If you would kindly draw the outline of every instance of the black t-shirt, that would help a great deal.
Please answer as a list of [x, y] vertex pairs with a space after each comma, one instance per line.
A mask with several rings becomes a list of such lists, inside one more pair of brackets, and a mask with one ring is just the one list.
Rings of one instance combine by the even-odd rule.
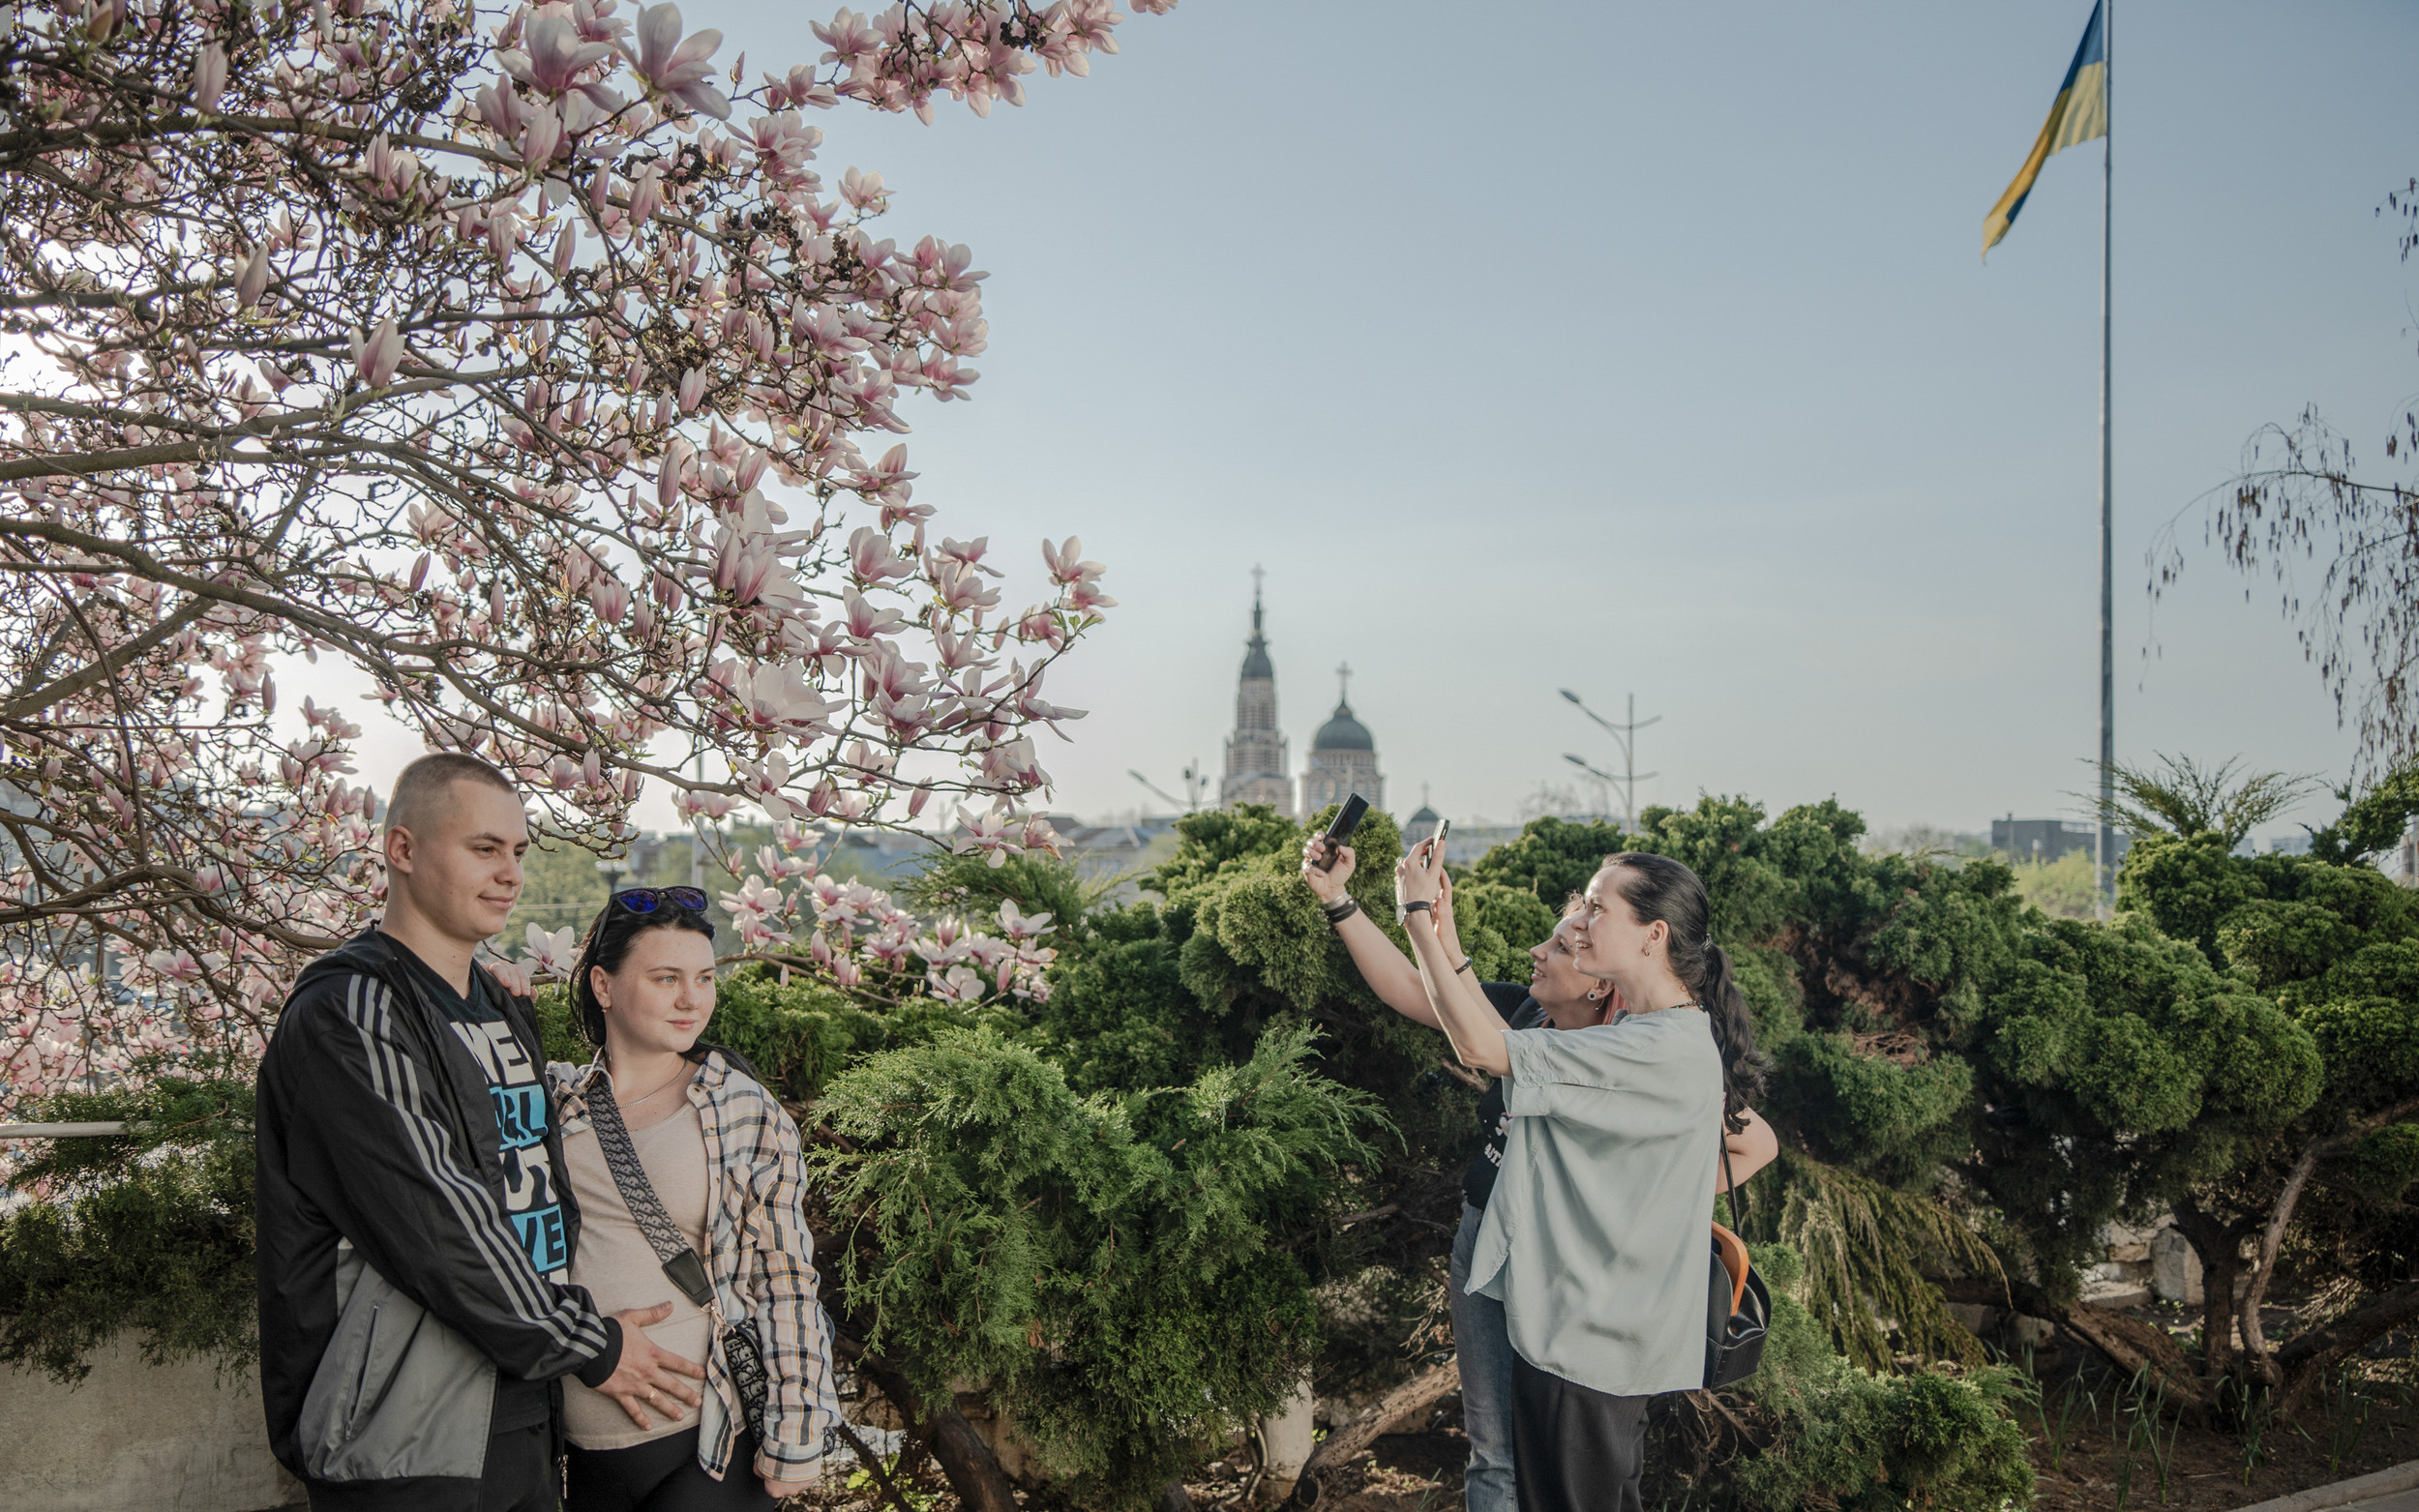
[[[1467, 1168], [1463, 1185], [1464, 1200], [1472, 1206], [1483, 1211], [1490, 1198], [1505, 1152], [1509, 1125], [1503, 1081], [1495, 1078], [1481, 1099], [1479, 1113], [1481, 1142]], [[1483, 983], [1482, 992], [1510, 1030], [1543, 1027], [1547, 1022], [1544, 1012], [1522, 985], [1508, 983]]]
[[[468, 999], [398, 941], [394, 942], [425, 994], [487, 1075], [506, 1184], [506, 1217], [538, 1274], [550, 1283], [568, 1284], [570, 1259], [559, 1187], [545, 1141], [551, 1113], [542, 1070], [513, 1032], [486, 971], [473, 965]], [[491, 1430], [498, 1432], [548, 1422], [552, 1411], [552, 1383], [499, 1376]]]

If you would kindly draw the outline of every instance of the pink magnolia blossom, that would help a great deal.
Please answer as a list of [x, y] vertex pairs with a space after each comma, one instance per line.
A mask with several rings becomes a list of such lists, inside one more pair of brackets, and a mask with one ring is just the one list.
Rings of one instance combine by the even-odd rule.
[[[523, 27], [523, 48], [499, 51], [496, 62], [509, 75], [544, 94], [560, 96], [572, 88], [579, 75], [609, 55], [612, 48], [603, 42], [583, 42], [579, 25], [570, 15], [542, 13]], [[678, 29], [678, 12], [672, 11], [672, 25], [675, 37]]]
[[[477, 752], [516, 775], [544, 831], [596, 850], [624, 845], [642, 792], [661, 786], [737, 887], [732, 955], [815, 973], [852, 994], [1046, 997], [1051, 953], [1015, 930], [957, 933], [937, 984], [914, 946], [943, 934], [861, 883], [822, 896], [813, 855], [840, 824], [904, 826], [943, 801], [1044, 783], [1028, 728], [1064, 719], [1027, 668], [997, 667], [1007, 639], [1046, 665], [1110, 606], [1073, 543], [1052, 549], [1047, 603], [1013, 603], [974, 531], [946, 534], [896, 437], [923, 405], [971, 394], [989, 334], [972, 252], [944, 235], [887, 236], [877, 221], [897, 197], [879, 172], [818, 173], [824, 128], [802, 114], [842, 101], [926, 116], [944, 95], [981, 112], [1116, 49], [1110, 0], [964, 0], [816, 26], [823, 55], [743, 90], [670, 4], [621, 14], [607, 0], [475, 14], [449, 0], [131, 8], [119, 0], [18, 0], [6, 69], [26, 109], [66, 129], [31, 134], [0, 171], [51, 220], [0, 247], [5, 281], [44, 339], [0, 369], [0, 511], [59, 536], [2, 573], [0, 679], [57, 697], [0, 719], [11, 784], [39, 843], [0, 862], [0, 1087], [10, 1101], [220, 1049], [254, 1055], [299, 963], [355, 931], [385, 896], [369, 794], [350, 781], [361, 725], [316, 702], [281, 724], [274, 662], [287, 656], [342, 665], [431, 747]], [[991, 858], [1056, 844], [1055, 830], [999, 801], [949, 838]], [[743, 879], [721, 826], [747, 803], [785, 824], [774, 854]], [[80, 877], [114, 878], [71, 912], [24, 910]], [[534, 963], [561, 964], [560, 934], [527, 942]]]
[[642, 9], [637, 23], [638, 49], [634, 56], [625, 48], [638, 74], [654, 90], [676, 99], [691, 109], [727, 120], [731, 103], [709, 81], [714, 72], [706, 62], [720, 46], [721, 33], [710, 28], [681, 40], [682, 18], [677, 5], [665, 3]]
[[352, 358], [363, 387], [373, 390], [384, 388], [390, 383], [404, 353], [403, 343], [392, 315], [384, 318], [366, 336], [356, 329], [352, 341]]
[[525, 937], [530, 959], [537, 971], [553, 979], [568, 979], [580, 954], [580, 942], [577, 929], [568, 926], [551, 933], [534, 923], [526, 927]]

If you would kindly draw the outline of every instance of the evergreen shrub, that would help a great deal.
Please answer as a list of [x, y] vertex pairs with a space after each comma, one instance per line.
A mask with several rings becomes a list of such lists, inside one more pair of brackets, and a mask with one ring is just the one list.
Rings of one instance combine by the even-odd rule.
[[215, 1357], [223, 1370], [246, 1369], [256, 1356], [252, 1084], [247, 1072], [206, 1064], [149, 1068], [139, 1088], [62, 1095], [45, 1101], [39, 1113], [45, 1122], [129, 1121], [126, 1137], [61, 1139], [29, 1152], [10, 1173], [10, 1185], [27, 1198], [0, 1217], [0, 1364], [39, 1369], [65, 1383], [88, 1375], [90, 1354], [122, 1330], [133, 1330], [143, 1358], [158, 1365], [199, 1356]]

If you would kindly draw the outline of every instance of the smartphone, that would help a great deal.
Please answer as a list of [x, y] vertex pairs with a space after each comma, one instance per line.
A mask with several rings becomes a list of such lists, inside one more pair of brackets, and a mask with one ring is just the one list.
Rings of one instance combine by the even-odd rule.
[[1450, 828], [1450, 818], [1440, 818], [1431, 839], [1430, 856], [1432, 864], [1443, 865], [1445, 853], [1445, 844]]
[[1354, 793], [1349, 795], [1321, 838], [1327, 843], [1325, 856], [1318, 864], [1321, 871], [1330, 871], [1342, 845], [1347, 844], [1367, 812], [1368, 804], [1359, 794]]

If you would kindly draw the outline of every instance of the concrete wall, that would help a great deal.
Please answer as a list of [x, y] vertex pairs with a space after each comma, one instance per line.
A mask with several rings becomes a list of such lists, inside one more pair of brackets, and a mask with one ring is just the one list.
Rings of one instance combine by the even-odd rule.
[[255, 1512], [303, 1504], [302, 1489], [275, 1463], [268, 1450], [255, 1371], [248, 1368], [222, 1376], [207, 1358], [160, 1369], [144, 1364], [134, 1340], [121, 1338], [94, 1352], [91, 1375], [72, 1389], [36, 1371], [0, 1371], [0, 1507], [12, 1512]]

